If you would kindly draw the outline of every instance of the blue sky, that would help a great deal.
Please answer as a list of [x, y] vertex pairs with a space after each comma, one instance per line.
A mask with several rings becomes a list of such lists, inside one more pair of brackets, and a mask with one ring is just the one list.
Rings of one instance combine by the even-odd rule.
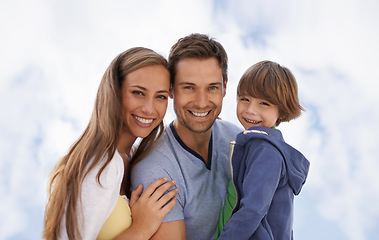
[[[298, 81], [301, 102], [307, 111], [298, 119], [280, 126], [287, 142], [303, 152], [311, 162], [310, 174], [302, 192], [295, 200], [295, 213], [294, 234], [296, 239], [316, 240], [321, 239], [372, 240], [379, 236], [379, 178], [377, 172], [379, 168], [376, 152], [379, 145], [378, 134], [379, 111], [378, 82], [379, 31], [377, 27], [379, 2], [374, 0], [266, 1], [233, 0], [209, 1], [198, 0], [188, 1], [153, 0], [143, 1], [58, 1], [37, 0], [33, 1], [15, 1], [5, 0], [0, 2], [0, 66], [0, 160], [0, 239], [40, 239], [48, 176], [57, 159], [61, 157], [84, 129], [89, 119], [98, 85], [105, 69], [117, 54], [131, 47], [140, 46], [149, 47], [167, 56], [170, 48], [179, 38], [194, 32], [206, 33], [215, 38], [223, 44], [229, 56], [229, 81], [221, 118], [239, 124], [235, 114], [235, 91], [239, 78], [250, 65], [265, 59], [275, 61], [291, 69]], [[171, 101], [165, 121], [170, 122], [174, 117]]]

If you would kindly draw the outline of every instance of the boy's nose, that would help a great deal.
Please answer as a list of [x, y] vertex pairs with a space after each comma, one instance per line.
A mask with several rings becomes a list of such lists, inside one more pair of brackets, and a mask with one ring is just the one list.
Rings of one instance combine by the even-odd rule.
[[247, 112], [253, 115], [256, 115], [257, 113], [256, 106], [255, 108], [254, 104], [250, 104], [250, 105], [247, 110]]

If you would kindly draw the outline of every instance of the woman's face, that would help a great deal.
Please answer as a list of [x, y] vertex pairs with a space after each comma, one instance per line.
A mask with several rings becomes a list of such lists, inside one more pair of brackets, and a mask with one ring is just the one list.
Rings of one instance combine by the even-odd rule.
[[152, 130], [162, 121], [167, 108], [170, 84], [169, 73], [165, 67], [161, 65], [154, 65], [143, 67], [128, 74], [123, 82], [121, 87], [122, 97], [122, 102], [124, 121], [124, 132], [133, 137], [139, 137], [143, 138], [149, 135]]

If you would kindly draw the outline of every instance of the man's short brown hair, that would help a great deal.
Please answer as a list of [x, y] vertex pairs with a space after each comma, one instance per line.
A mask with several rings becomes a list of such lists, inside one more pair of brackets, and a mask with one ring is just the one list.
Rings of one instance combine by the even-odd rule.
[[211, 38], [207, 35], [197, 33], [193, 33], [183, 38], [181, 38], [172, 46], [169, 57], [169, 66], [168, 68], [171, 76], [170, 77], [171, 86], [173, 86], [176, 73], [176, 67], [178, 62], [183, 59], [188, 58], [206, 59], [208, 58], [215, 57], [218, 61], [220, 67], [222, 71], [223, 82], [225, 83], [227, 76], [227, 66], [228, 58], [225, 50], [222, 45], [218, 42]]

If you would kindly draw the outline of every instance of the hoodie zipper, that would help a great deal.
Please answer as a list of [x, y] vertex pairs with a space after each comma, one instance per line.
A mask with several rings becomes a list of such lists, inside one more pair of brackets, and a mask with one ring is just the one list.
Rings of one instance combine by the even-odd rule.
[[[231, 212], [231, 216], [234, 211], [236, 207], [238, 200], [238, 194], [236, 190], [236, 187], [234, 183], [233, 177], [233, 173], [232, 158], [236, 141], [231, 141], [233, 142], [230, 142], [229, 161], [229, 162], [231, 173], [231, 180], [233, 184], [234, 189], [236, 193], [236, 200], [233, 208]], [[229, 219], [231, 217], [230, 215]]]
[[230, 142], [229, 159], [229, 162], [231, 174], [231, 178], [233, 181], [233, 170], [232, 161], [232, 157], [234, 149], [234, 147], [236, 143], [236, 141], [231, 141], [233, 142]]

